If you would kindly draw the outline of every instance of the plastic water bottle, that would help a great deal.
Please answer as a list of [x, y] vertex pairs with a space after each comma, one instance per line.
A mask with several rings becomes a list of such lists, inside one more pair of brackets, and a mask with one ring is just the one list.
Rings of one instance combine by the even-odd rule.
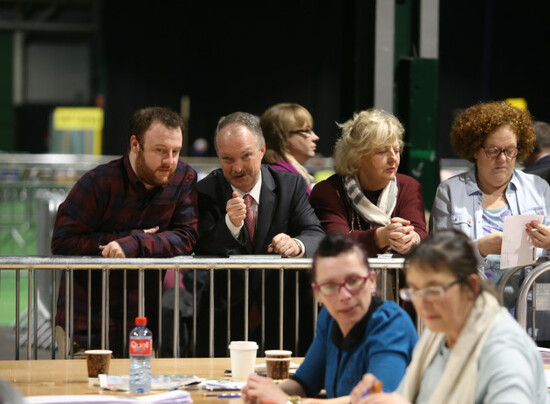
[[151, 366], [150, 361], [152, 354], [152, 333], [147, 327], [147, 317], [136, 317], [136, 327], [130, 332], [129, 343], [129, 354], [131, 360], [129, 378], [129, 387], [131, 393], [149, 393], [151, 389]]

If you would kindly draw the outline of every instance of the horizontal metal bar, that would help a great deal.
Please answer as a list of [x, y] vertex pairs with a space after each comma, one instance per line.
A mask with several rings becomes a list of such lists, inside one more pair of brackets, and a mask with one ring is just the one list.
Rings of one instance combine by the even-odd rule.
[[[155, 268], [169, 267], [190, 268], [233, 268], [245, 266], [267, 268], [306, 268], [312, 265], [312, 258], [281, 258], [277, 256], [230, 256], [226, 258], [195, 258], [191, 256], [181, 256], [169, 258], [107, 258], [91, 256], [52, 256], [2, 255], [0, 259], [0, 269], [7, 268], [12, 269], [32, 267], [38, 269], [42, 268], [49, 269], [69, 266], [74, 269], [81, 267], [90, 268], [107, 268], [111, 269], [122, 268], [144, 268], [148, 267]], [[369, 258], [369, 265], [373, 268], [398, 268], [403, 267], [404, 258]]]
[[[287, 269], [309, 268], [313, 259], [305, 258], [296, 259], [265, 256], [261, 256], [218, 258], [195, 258], [191, 256], [181, 256], [169, 258], [131, 258], [119, 259], [88, 256], [13, 256], [0, 256], [0, 269], [25, 269], [31, 267], [35, 269], [55, 269], [69, 266], [73, 269], [92, 269], [96, 268], [117, 269], [137, 269], [141, 268], [148, 269], [168, 268], [187, 269], [227, 269], [247, 267], [251, 268], [272, 269], [279, 269], [283, 267]], [[370, 258], [369, 263], [372, 269], [395, 268], [401, 268], [404, 262], [404, 258]]]

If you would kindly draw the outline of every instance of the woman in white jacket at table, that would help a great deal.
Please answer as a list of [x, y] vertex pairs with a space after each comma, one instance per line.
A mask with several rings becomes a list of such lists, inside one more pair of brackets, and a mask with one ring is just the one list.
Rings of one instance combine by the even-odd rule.
[[393, 393], [364, 394], [372, 387], [375, 379], [372, 374], [365, 375], [362, 380], [351, 392], [350, 399], [352, 404], [412, 403], [417, 404], [460, 404], [464, 403], [487, 404], [507, 403], [546, 404], [550, 402], [544, 372], [542, 358], [534, 343], [527, 334], [500, 304], [495, 294], [493, 285], [480, 277], [474, 247], [468, 237], [455, 229], [433, 233], [410, 253], [405, 262], [407, 287], [400, 291], [401, 298], [412, 301], [419, 316], [427, 327], [414, 350], [413, 358], [397, 391]]
[[455, 154], [475, 164], [470, 170], [450, 178], [440, 184], [437, 190], [430, 217], [430, 231], [453, 228], [460, 230], [470, 237], [476, 244], [475, 252], [483, 263], [481, 269], [489, 279], [496, 283], [508, 268], [501, 268], [500, 264], [504, 218], [511, 215], [534, 214], [543, 216], [543, 224], [525, 222], [525, 229], [537, 250], [537, 256], [545, 254], [550, 245], [550, 231], [547, 218], [550, 207], [550, 188], [547, 182], [538, 176], [527, 174], [515, 168], [516, 158], [523, 159], [533, 148], [535, 137], [529, 112], [512, 106], [504, 102], [488, 102], [475, 105], [461, 112], [454, 121], [450, 136]]

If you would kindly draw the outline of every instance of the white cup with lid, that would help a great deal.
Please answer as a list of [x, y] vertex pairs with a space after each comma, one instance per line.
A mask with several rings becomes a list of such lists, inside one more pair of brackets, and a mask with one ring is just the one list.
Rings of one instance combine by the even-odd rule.
[[229, 346], [230, 351], [232, 379], [234, 381], [246, 381], [249, 375], [254, 372], [258, 345], [255, 341], [232, 341]]

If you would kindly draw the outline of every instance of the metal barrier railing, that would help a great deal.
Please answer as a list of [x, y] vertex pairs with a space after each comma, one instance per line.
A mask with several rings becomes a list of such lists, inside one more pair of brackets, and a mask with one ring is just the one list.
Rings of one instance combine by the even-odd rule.
[[[529, 273], [525, 278], [521, 286], [518, 300], [517, 319], [520, 325], [527, 331], [528, 303], [529, 292], [530, 292], [537, 279], [546, 272], [550, 271], [550, 261], [546, 261], [537, 266], [532, 270]], [[537, 291], [532, 294], [532, 321], [533, 339], [535, 339], [534, 333], [535, 327], [535, 313], [537, 309], [550, 310], [548, 295], [549, 290], [548, 289], [547, 284], [543, 284], [545, 288], [539, 299]], [[538, 300], [542, 301], [539, 304]]]
[[514, 267], [504, 273], [497, 283], [496, 286], [498, 295], [503, 299], [504, 299], [504, 292], [507, 285], [510, 279], [519, 271], [525, 269], [525, 266], [517, 266], [519, 267]]
[[[72, 359], [74, 308], [68, 303], [73, 301], [73, 271], [84, 270], [100, 270], [102, 275], [101, 312], [101, 344], [103, 349], [108, 347], [109, 324], [108, 320], [109, 294], [109, 273], [115, 270], [138, 271], [138, 315], [143, 315], [145, 302], [144, 283], [144, 270], [159, 270], [158, 285], [160, 293], [162, 288], [161, 269], [174, 269], [174, 281], [173, 352], [175, 357], [179, 357], [179, 270], [193, 270], [193, 309], [192, 348], [194, 353], [197, 342], [197, 271], [210, 271], [209, 326], [209, 354], [213, 357], [214, 309], [213, 289], [214, 283], [214, 271], [244, 271], [245, 293], [245, 307], [248, 307], [249, 283], [249, 271], [262, 271], [279, 270], [279, 277], [283, 277], [285, 271], [296, 270], [296, 283], [298, 279], [298, 272], [308, 269], [311, 265], [311, 259], [291, 259], [274, 256], [240, 256], [225, 258], [195, 258], [191, 256], [184, 256], [169, 258], [147, 258], [113, 259], [98, 257], [73, 257], [57, 256], [53, 257], [31, 256], [0, 256], [0, 270], [16, 270], [16, 311], [15, 315], [16, 343], [16, 359], [19, 359], [19, 337], [21, 308], [19, 304], [21, 283], [20, 281], [21, 271], [28, 271], [28, 299], [27, 316], [28, 320], [27, 337], [27, 359], [37, 358], [37, 309], [38, 271], [51, 270], [51, 290], [56, 291], [57, 270], [65, 270], [68, 277], [66, 292], [66, 315], [65, 322], [67, 326], [65, 351]], [[369, 263], [379, 274], [381, 297], [385, 299], [391, 294], [397, 302], [398, 298], [399, 280], [398, 272], [403, 266], [404, 259], [400, 258], [370, 258]], [[282, 345], [282, 332], [284, 324], [284, 283], [279, 281], [279, 344]], [[162, 345], [162, 328], [161, 297], [159, 292], [158, 343]], [[50, 331], [51, 339], [51, 357], [55, 360], [55, 328], [53, 324]], [[88, 325], [91, 320], [91, 293], [88, 293]], [[55, 317], [57, 302], [52, 297], [51, 318]], [[247, 322], [248, 311], [245, 309], [244, 336], [248, 335]], [[395, 270], [394, 283], [388, 285], [388, 274]], [[299, 324], [296, 315], [295, 336], [297, 344]], [[315, 329], [317, 311], [314, 303], [313, 325]], [[299, 310], [298, 292], [296, 292], [296, 312]], [[127, 307], [123, 308], [125, 328]], [[262, 314], [267, 309], [262, 301]], [[127, 335], [129, 330], [124, 329], [122, 334]], [[265, 336], [262, 332], [262, 349]], [[227, 323], [230, 330], [230, 318]], [[128, 342], [124, 338], [123, 345]], [[123, 288], [126, 292], [126, 282]]]

